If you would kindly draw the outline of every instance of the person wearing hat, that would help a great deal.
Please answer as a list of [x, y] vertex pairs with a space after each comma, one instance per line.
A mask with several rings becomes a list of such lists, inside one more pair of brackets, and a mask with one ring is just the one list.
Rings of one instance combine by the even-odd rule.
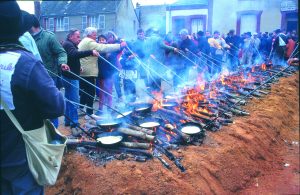
[[235, 30], [230, 30], [225, 39], [226, 43], [231, 46], [229, 50], [228, 49], [229, 53], [228, 57], [229, 63], [229, 67], [228, 67], [230, 71], [236, 71], [237, 68], [239, 64], [238, 55], [239, 47], [240, 49], [241, 40], [239, 36], [235, 34]]
[[276, 65], [286, 64], [285, 63], [285, 59], [284, 59], [287, 50], [286, 45], [288, 42], [286, 35], [282, 33], [280, 29], [277, 29], [273, 31], [274, 39], [272, 47], [271, 55], [272, 63]]
[[[33, 54], [37, 59], [42, 60], [35, 42], [33, 38], [29, 32], [27, 30], [19, 39], [19, 40], [24, 47], [28, 50], [33, 53]], [[24, 24], [28, 27], [25, 28], [29, 30], [32, 27], [34, 18], [34, 16], [24, 11], [22, 11], [23, 16], [24, 20]]]
[[262, 60], [261, 57], [262, 57], [260, 53], [259, 52], [260, 43], [261, 43], [260, 39], [258, 37], [258, 33], [254, 32], [252, 38], [254, 50], [252, 59], [252, 63], [257, 63], [261, 61]]
[[[67, 54], [64, 49], [60, 43], [56, 38], [54, 33], [43, 29], [44, 28], [41, 28], [40, 24], [36, 16], [34, 16], [33, 19], [33, 24], [30, 30], [30, 32], [34, 39], [38, 48], [40, 54], [43, 62], [50, 75], [59, 90], [62, 86], [61, 75], [61, 70], [65, 71], [69, 70], [69, 66], [67, 64]], [[59, 124], [58, 118], [54, 118], [56, 119], [51, 119], [51, 120], [55, 126], [57, 128]]]
[[243, 53], [242, 55], [241, 64], [244, 65], [250, 65], [252, 64], [252, 60], [253, 54], [255, 50], [254, 42], [252, 38], [250, 37], [252, 36], [251, 32], [246, 32], [245, 35], [245, 39], [243, 40], [242, 53]]
[[0, 25], [6, 28], [0, 28], [0, 69], [1, 81], [0, 86], [1, 90], [0, 123], [1, 121], [0, 136], [0, 151], [1, 185], [0, 189], [2, 194], [44, 194], [43, 186], [38, 185], [31, 172], [28, 165], [25, 146], [22, 135], [5, 112], [3, 106], [4, 103], [16, 118], [25, 131], [39, 128], [43, 126], [45, 119], [58, 117], [64, 114], [64, 101], [62, 93], [56, 88], [53, 81], [46, 70], [44, 64], [22, 46], [17, 39], [28, 30], [24, 22], [25, 20], [19, 7], [16, 1], [0, 1]]
[[[183, 51], [185, 54], [185, 56], [190, 60], [186, 60], [188, 59], [182, 57], [183, 68], [182, 72], [186, 72], [183, 75], [186, 81], [189, 77], [189, 72], [193, 70], [192, 67], [196, 67], [195, 66], [196, 63], [191, 63], [196, 61], [195, 55], [200, 54], [199, 51], [199, 50], [196, 45], [192, 40], [190, 37], [187, 29], [183, 29], [179, 31], [180, 38], [179, 45], [179, 49]], [[181, 74], [182, 76], [182, 73]]]

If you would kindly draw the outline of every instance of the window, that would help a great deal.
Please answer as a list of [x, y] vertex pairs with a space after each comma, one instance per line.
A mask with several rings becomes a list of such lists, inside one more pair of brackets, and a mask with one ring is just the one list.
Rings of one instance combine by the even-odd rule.
[[185, 17], [179, 17], [175, 16], [177, 17], [173, 17], [173, 23], [172, 21], [173, 25], [173, 32], [174, 32], [178, 33], [181, 29], [186, 28], [185, 26], [186, 22], [185, 21]]
[[61, 18], [57, 18], [56, 21], [56, 31], [63, 31], [63, 19]]
[[249, 14], [245, 15], [242, 15], [241, 17], [241, 21], [240, 32], [242, 33], [249, 32], [253, 33], [256, 32], [257, 22], [257, 16], [253, 14]]
[[133, 20], [133, 29], [135, 33], [137, 29], [136, 28], [136, 22], [137, 21]]
[[49, 29], [47, 30], [54, 31], [54, 18], [49, 18]]
[[87, 28], [87, 16], [82, 16], [82, 28], [83, 30]]
[[237, 16], [236, 29], [238, 35], [247, 32], [260, 32], [260, 27], [261, 17], [262, 11], [251, 10], [247, 10], [245, 11], [241, 11], [237, 12]]
[[69, 29], [69, 17], [64, 17], [63, 20], [63, 27], [64, 31], [68, 31]]
[[98, 28], [101, 29], [105, 29], [105, 15], [99, 15], [98, 19], [99, 17], [98, 22]]
[[204, 30], [203, 19], [192, 19], [191, 22], [191, 33], [196, 33], [201, 30], [202, 31]]
[[97, 21], [96, 16], [90, 16], [89, 21], [89, 25], [90, 27], [94, 27], [97, 28]]
[[48, 29], [49, 25], [48, 24], [48, 18], [44, 18], [43, 22], [44, 20], [43, 25], [44, 29]]

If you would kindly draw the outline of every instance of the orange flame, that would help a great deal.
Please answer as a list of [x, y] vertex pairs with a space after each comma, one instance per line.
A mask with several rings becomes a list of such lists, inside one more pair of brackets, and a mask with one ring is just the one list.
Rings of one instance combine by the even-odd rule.
[[265, 63], [264, 62], [261, 66], [261, 68], [262, 70], [266, 70], [267, 68]]
[[166, 136], [169, 143], [171, 139], [171, 136], [166, 134]]
[[152, 111], [157, 111], [157, 110], [162, 108], [163, 100], [163, 94], [160, 90], [159, 92], [152, 92], [153, 96], [154, 94], [155, 100], [154, 99], [153, 104]]

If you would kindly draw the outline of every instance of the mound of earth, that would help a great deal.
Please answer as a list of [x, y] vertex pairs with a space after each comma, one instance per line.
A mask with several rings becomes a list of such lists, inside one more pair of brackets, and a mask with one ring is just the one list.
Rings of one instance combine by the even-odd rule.
[[299, 73], [285, 79], [281, 78], [278, 83], [273, 84], [270, 94], [261, 99], [252, 99], [244, 109], [250, 112], [250, 116], [242, 117], [236, 117], [232, 125], [223, 127], [217, 132], [208, 132], [204, 143], [200, 146], [191, 146], [181, 147], [179, 151], [174, 151], [174, 155], [183, 157], [181, 162], [187, 170], [184, 174], [171, 163], [173, 169], [167, 170], [156, 158], [143, 163], [125, 160], [121, 161], [115, 160], [103, 166], [97, 166], [87, 158], [74, 151], [68, 151], [64, 158], [57, 184], [46, 189], [46, 194], [148, 194], [231, 194], [235, 193], [248, 194], [299, 194]]

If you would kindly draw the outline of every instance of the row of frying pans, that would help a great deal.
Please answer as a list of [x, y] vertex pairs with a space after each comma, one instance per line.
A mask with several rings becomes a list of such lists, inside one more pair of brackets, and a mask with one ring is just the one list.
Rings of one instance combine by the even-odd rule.
[[[96, 121], [97, 127], [91, 128], [89, 130], [90, 133], [93, 133], [96, 138], [97, 142], [103, 146], [110, 146], [108, 147], [116, 146], [123, 140], [124, 136], [123, 134], [117, 131], [117, 128], [121, 126], [122, 122], [127, 119], [130, 118], [132, 113], [135, 113], [140, 115], [144, 115], [150, 113], [152, 109], [152, 104], [140, 104], [135, 106], [133, 110], [129, 110], [118, 114], [109, 119], [101, 120]], [[204, 131], [199, 124], [188, 122], [181, 125], [178, 129], [182, 132], [189, 135], [196, 135]], [[153, 129], [161, 125], [162, 122], [158, 120], [151, 118], [147, 118], [149, 119], [144, 119], [138, 123], [139, 126], [145, 128], [149, 129]], [[174, 104], [166, 104], [166, 106], [174, 106]], [[112, 132], [106, 132], [110, 130]]]

